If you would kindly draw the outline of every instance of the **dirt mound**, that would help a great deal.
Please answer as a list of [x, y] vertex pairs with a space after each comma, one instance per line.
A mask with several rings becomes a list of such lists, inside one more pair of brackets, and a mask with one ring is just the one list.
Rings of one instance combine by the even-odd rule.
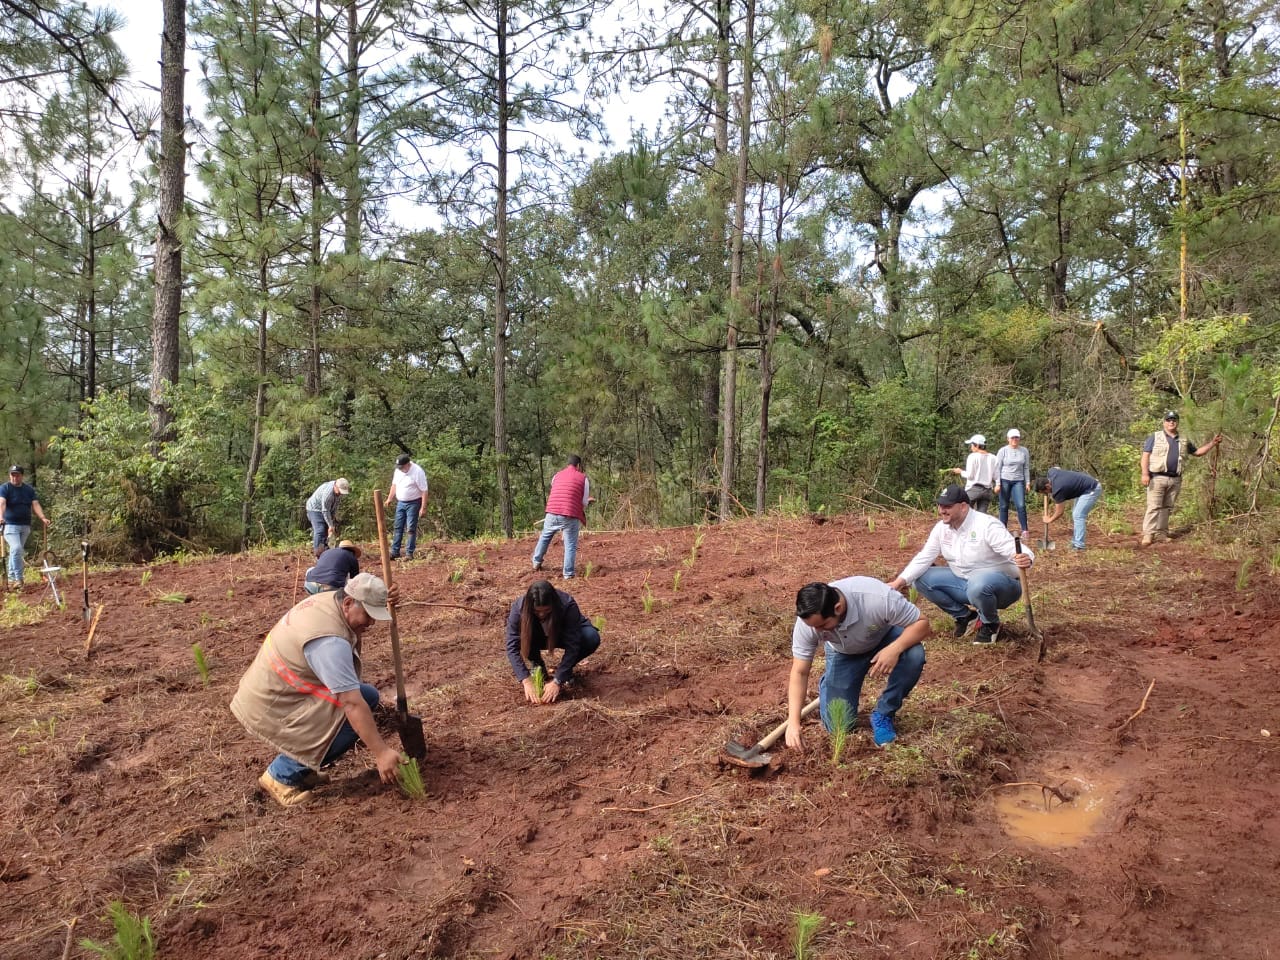
[[[878, 751], [861, 722], [841, 765], [833, 768], [819, 727], [810, 723], [804, 755], [777, 748], [773, 768], [757, 775], [717, 761], [730, 736], [749, 744], [783, 719], [794, 592], [805, 581], [862, 573], [891, 578], [925, 537], [927, 516], [735, 521], [715, 528], [584, 533], [573, 592], [589, 617], [603, 618], [603, 643], [571, 696], [550, 708], [525, 706], [502, 652], [506, 608], [528, 584], [531, 542], [437, 544], [397, 569], [410, 705], [428, 726], [427, 799], [416, 802], [380, 784], [364, 750], [347, 756], [311, 807], [285, 812], [260, 795], [255, 782], [271, 752], [236, 725], [226, 705], [264, 634], [299, 593], [304, 552], [93, 572], [92, 602], [106, 604], [88, 658], [78, 600], [32, 624], [0, 630], [3, 845], [0, 862], [0, 958], [90, 956], [67, 937], [107, 939], [106, 904], [118, 898], [153, 922], [163, 956], [213, 958], [792, 957], [797, 913], [813, 913], [817, 957], [1260, 957], [1271, 946], [1280, 873], [1280, 826], [1272, 813], [1280, 724], [1275, 681], [1280, 619], [1273, 579], [1240, 585], [1236, 563], [1204, 556], [1187, 540], [1146, 551], [1104, 534], [1085, 555], [1047, 554], [1031, 572], [1038, 622], [1051, 641], [1042, 665], [1014, 607], [1003, 643], [992, 649], [950, 639], [950, 621], [924, 603], [936, 627], [923, 680], [900, 714], [900, 743]], [[1017, 783], [1044, 785], [1076, 798], [1065, 806], [1047, 790], [1045, 816], [1091, 803], [1091, 825], [1072, 841], [1016, 834], [1003, 815]], [[387, 632], [376, 626], [365, 639], [366, 677], [395, 702]], [[195, 665], [191, 644], [199, 642], [211, 669], [206, 685]]]

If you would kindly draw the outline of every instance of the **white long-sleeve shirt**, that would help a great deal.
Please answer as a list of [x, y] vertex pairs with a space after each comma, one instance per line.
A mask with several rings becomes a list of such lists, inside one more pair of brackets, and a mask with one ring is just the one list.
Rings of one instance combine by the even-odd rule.
[[981, 485], [990, 489], [994, 486], [995, 480], [996, 460], [995, 456], [986, 451], [977, 451], [969, 454], [965, 467], [960, 474], [967, 482], [967, 486]]
[[[931, 566], [940, 554], [956, 575], [967, 580], [976, 570], [995, 569], [1012, 577], [1018, 577], [1018, 569], [1012, 558], [1016, 551], [1014, 537], [996, 517], [970, 509], [960, 527], [952, 529], [945, 521], [939, 521], [931, 531], [923, 548], [907, 565], [898, 577], [910, 585]], [[1033, 552], [1024, 544], [1022, 551], [1034, 560]]]

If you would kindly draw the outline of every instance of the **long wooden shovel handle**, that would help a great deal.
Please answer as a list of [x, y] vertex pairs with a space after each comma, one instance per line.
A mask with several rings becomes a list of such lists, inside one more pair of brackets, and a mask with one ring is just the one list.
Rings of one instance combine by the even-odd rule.
[[[407, 715], [407, 700], [404, 681], [395, 605], [388, 601], [388, 608], [391, 615], [390, 622], [390, 630], [393, 661], [397, 692], [397, 710], [402, 716]], [[383, 578], [389, 592], [393, 584], [388, 541], [386, 530], [381, 491], [376, 488], [373, 492], [374, 506], [378, 532]]]
[[1043, 496], [1042, 518], [1047, 527], [1050, 522], [1049, 511], [1049, 498], [1047, 494]]
[[[782, 737], [786, 730], [788, 721], [784, 721], [763, 738], [757, 745], [757, 750], [762, 751], [769, 749]], [[821, 698], [816, 698], [802, 708], [801, 719], [805, 718], [818, 708]]]

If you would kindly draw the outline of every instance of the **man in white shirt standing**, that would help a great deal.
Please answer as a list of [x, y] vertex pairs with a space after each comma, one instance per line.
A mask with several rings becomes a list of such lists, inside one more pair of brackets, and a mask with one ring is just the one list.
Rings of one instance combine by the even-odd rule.
[[418, 521], [428, 499], [428, 483], [423, 469], [411, 459], [410, 455], [406, 453], [398, 456], [391, 480], [391, 486], [384, 505], [389, 508], [394, 501], [396, 505], [393, 540], [391, 547], [391, 560], [400, 560], [402, 541], [407, 527], [407, 541], [403, 558], [410, 560], [414, 559]]
[[[1030, 568], [1035, 556], [1026, 548], [1018, 552], [1014, 538], [998, 519], [971, 509], [965, 490], [954, 484], [946, 487], [936, 500], [940, 520], [931, 531], [923, 548], [888, 586], [897, 589], [914, 584], [921, 595], [955, 618], [955, 637], [962, 638], [976, 621], [980, 623], [974, 644], [991, 644], [998, 639], [1001, 627], [999, 612], [1020, 598], [1022, 590], [1017, 568]], [[940, 554], [947, 566], [933, 566]]]

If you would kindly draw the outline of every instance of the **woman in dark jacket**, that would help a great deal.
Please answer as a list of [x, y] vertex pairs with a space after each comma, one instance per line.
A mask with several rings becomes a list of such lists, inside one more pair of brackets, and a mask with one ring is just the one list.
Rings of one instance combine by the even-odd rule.
[[[526, 699], [532, 703], [551, 703], [556, 701], [566, 684], [572, 681], [574, 667], [598, 648], [601, 638], [598, 630], [581, 612], [577, 603], [567, 592], [556, 590], [546, 579], [532, 582], [525, 594], [512, 604], [507, 622], [506, 635], [507, 655], [515, 676], [522, 686]], [[540, 698], [535, 693], [531, 670], [540, 666], [547, 681]], [[563, 651], [553, 674], [547, 667], [544, 655], [557, 648]]]

